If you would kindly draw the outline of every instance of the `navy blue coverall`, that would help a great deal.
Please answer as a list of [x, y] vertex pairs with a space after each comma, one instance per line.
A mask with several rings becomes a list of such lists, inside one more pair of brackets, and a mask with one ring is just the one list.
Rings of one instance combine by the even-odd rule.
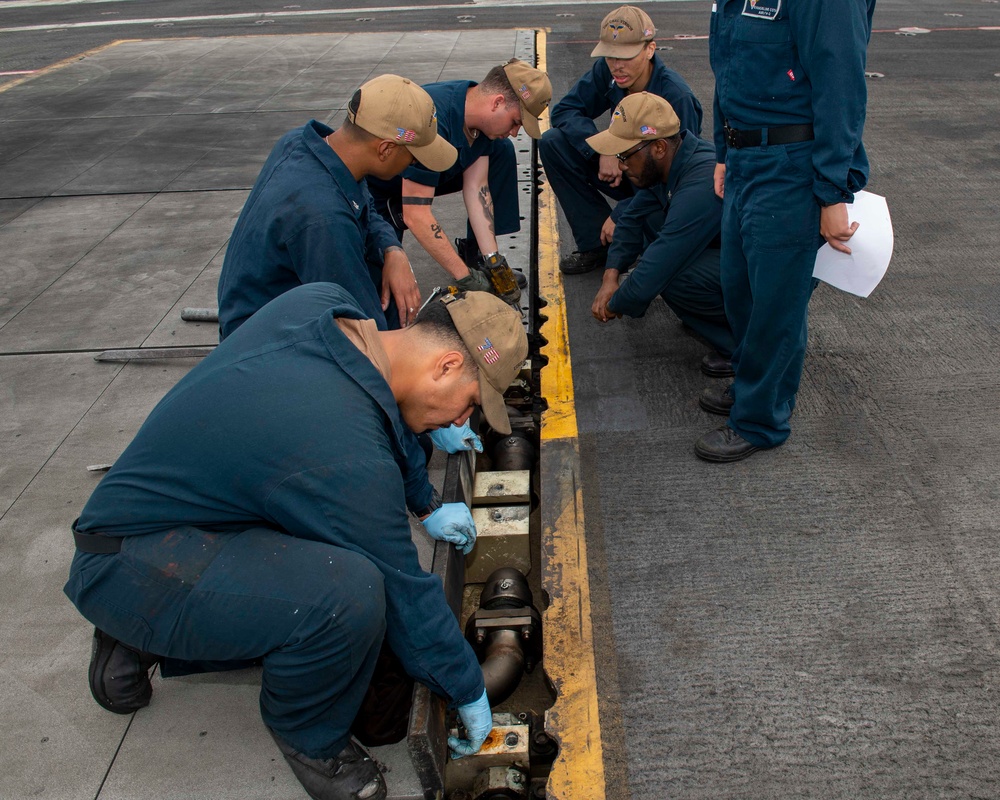
[[190, 662], [264, 660], [260, 708], [265, 723], [307, 756], [326, 759], [342, 751], [372, 673], [384, 635], [409, 674], [455, 704], [471, 703], [484, 693], [482, 671], [445, 598], [440, 579], [421, 570], [407, 519], [402, 474], [405, 426], [386, 380], [339, 329], [334, 318], [364, 319], [358, 303], [336, 284], [314, 283], [288, 291], [259, 311], [167, 393], [91, 496], [75, 526], [79, 532], [124, 537], [120, 554], [76, 553], [65, 590], [80, 612], [100, 629], [131, 646], [166, 657], [161, 666], [165, 676], [191, 672]]
[[[401, 243], [405, 228], [394, 223], [386, 208], [391, 200], [397, 202], [401, 195], [403, 178], [427, 186], [435, 186], [435, 196], [462, 192], [464, 171], [484, 155], [489, 157], [488, 184], [493, 202], [495, 230], [496, 236], [520, 231], [520, 219], [517, 189], [517, 168], [513, 142], [508, 138], [493, 141], [481, 134], [470, 140], [466, 134], [465, 121], [465, 102], [468, 89], [479, 84], [472, 81], [458, 80], [427, 84], [423, 86], [435, 103], [438, 123], [438, 134], [454, 146], [459, 153], [455, 164], [445, 172], [437, 173], [415, 164], [392, 180], [369, 179], [369, 186], [375, 201], [375, 206], [395, 230], [397, 238]], [[467, 224], [466, 236], [472, 243], [476, 241], [471, 224]]]
[[[723, 202], [714, 193], [715, 149], [690, 131], [683, 131], [682, 142], [673, 159], [667, 181], [638, 191], [617, 224], [614, 240], [609, 250], [606, 268], [626, 272], [640, 254], [640, 261], [608, 302], [610, 311], [641, 318], [656, 295], [660, 295], [680, 319], [724, 355], [731, 355], [735, 341], [725, 314], [720, 277], [719, 238]], [[663, 223], [650, 244], [644, 248], [644, 220], [654, 215], [663, 215]]]
[[[346, 289], [370, 319], [382, 330], [399, 328], [398, 310], [393, 302], [383, 314], [380, 296], [384, 248], [400, 245], [390, 225], [377, 213], [364, 181], [356, 181], [342, 160], [324, 139], [333, 129], [314, 120], [284, 135], [273, 148], [245, 204], [228, 245], [218, 288], [220, 337], [227, 338], [270, 300], [297, 286], [315, 282], [334, 282]], [[408, 435], [409, 466], [406, 481], [409, 508], [416, 513], [428, 507], [434, 493], [426, 472], [427, 452], [416, 437]]]
[[[819, 234], [821, 206], [850, 201], [868, 182], [868, 161], [861, 141], [866, 111], [865, 63], [875, 0], [719, 0], [711, 16], [710, 57], [716, 80], [714, 112], [716, 159], [726, 166], [722, 228], [721, 270], [726, 311], [738, 343], [731, 359], [735, 374], [732, 390], [735, 399], [727, 425], [757, 447], [774, 447], [786, 440], [802, 371], [807, 339], [807, 308], [814, 283], [812, 277], [817, 248], [824, 242]], [[767, 128], [812, 124], [815, 139], [788, 144], [767, 144]], [[761, 146], [728, 147], [723, 123], [738, 131], [763, 130]]]
[[[598, 58], [592, 67], [552, 109], [549, 130], [545, 131], [539, 143], [539, 154], [550, 184], [568, 220], [578, 250], [583, 251], [601, 247], [600, 230], [612, 211], [604, 195], [619, 201], [613, 216], [616, 222], [634, 193], [631, 183], [623, 176], [618, 188], [598, 179], [599, 156], [585, 140], [597, 133], [596, 119], [619, 104], [627, 92], [616, 85], [604, 58]], [[701, 134], [703, 111], [700, 103], [684, 79], [654, 54], [652, 75], [645, 90], [668, 101], [679, 118], [681, 129]]]
[[[357, 182], [334, 150], [323, 139], [334, 130], [314, 120], [285, 134], [272, 149], [243, 208], [228, 244], [218, 287], [220, 334], [224, 339], [271, 299], [298, 285], [320, 281], [336, 282], [347, 290], [383, 331], [388, 323], [380, 302], [384, 248], [399, 245], [390, 226], [376, 213], [364, 181]], [[398, 312], [390, 302], [391, 327], [398, 328]]]

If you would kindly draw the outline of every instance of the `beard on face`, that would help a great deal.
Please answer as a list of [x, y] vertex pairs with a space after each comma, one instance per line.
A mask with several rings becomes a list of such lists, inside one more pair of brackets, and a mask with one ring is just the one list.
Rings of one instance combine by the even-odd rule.
[[642, 153], [642, 165], [638, 172], [634, 171], [631, 167], [628, 169], [627, 176], [630, 181], [636, 188], [641, 189], [647, 188], [659, 182], [660, 178], [653, 160], [649, 154], [649, 147]]

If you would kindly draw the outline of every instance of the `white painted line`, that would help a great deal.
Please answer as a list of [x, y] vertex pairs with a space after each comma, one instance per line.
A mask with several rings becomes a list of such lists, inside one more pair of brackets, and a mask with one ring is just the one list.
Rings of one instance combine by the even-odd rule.
[[133, 0], [6, 0], [0, 9], [32, 7], [43, 7], [97, 3], [120, 2], [129, 2]]
[[[186, 23], [225, 22], [323, 16], [358, 16], [402, 12], [453, 11], [458, 15], [464, 10], [494, 8], [522, 8], [542, 6], [564, 6], [573, 4], [563, 0], [483, 0], [470, 6], [442, 5], [412, 5], [343, 9], [327, 9], [225, 14], [137, 19], [107, 19], [70, 23], [58, 23], [0, 28], [0, 33], [44, 31], [107, 27]], [[646, 0], [646, 4], [656, 3], [702, 2], [701, 0]], [[0, 4], [0, 11], [11, 6], [27, 5], [26, 0], [19, 2], [7, 2]], [[61, 0], [61, 3], [102, 2], [111, 0]], [[587, 4], [606, 2], [606, 0], [582, 0]], [[52, 5], [40, 1], [37, 5]]]

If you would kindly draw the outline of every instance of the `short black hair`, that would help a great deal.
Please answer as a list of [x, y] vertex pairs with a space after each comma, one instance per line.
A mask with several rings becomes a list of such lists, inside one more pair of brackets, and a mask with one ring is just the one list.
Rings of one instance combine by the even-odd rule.
[[356, 123], [351, 121], [349, 116], [345, 118], [341, 128], [350, 138], [356, 142], [366, 142], [381, 138], [365, 130]]
[[[424, 305], [418, 314], [415, 321], [411, 327], [430, 336], [440, 343], [451, 349], [457, 350], [466, 356], [466, 366], [471, 368], [470, 372], [478, 370], [472, 355], [457, 329], [445, 303], [438, 297]], [[465, 292], [460, 292], [455, 296], [460, 299], [465, 297]]]

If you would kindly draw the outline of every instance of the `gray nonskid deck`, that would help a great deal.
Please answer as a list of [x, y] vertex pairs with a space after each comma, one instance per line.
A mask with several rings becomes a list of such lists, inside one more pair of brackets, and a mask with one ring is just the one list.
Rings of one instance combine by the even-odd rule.
[[[167, 359], [107, 365], [93, 360], [104, 349], [214, 345], [217, 325], [181, 321], [183, 307], [213, 307], [226, 242], [262, 162], [280, 134], [314, 117], [337, 127], [357, 86], [376, 74], [395, 72], [421, 82], [461, 78], [476, 79], [513, 56], [533, 58], [534, 33], [512, 30], [268, 37], [120, 43], [0, 94], [0, 141], [4, 141], [0, 201], [4, 285], [0, 305], [0, 381], [4, 385], [5, 464], [0, 474], [0, 621], [0, 702], [11, 722], [0, 733], [0, 797], [140, 798], [296, 798], [303, 794], [258, 718], [258, 669], [155, 681], [153, 703], [133, 717], [112, 716], [93, 703], [85, 682], [91, 629], [61, 594], [73, 551], [68, 527], [101, 477], [86, 466], [113, 462], [158, 400], [198, 359]], [[392, 799], [423, 797], [403, 745], [381, 749]], [[411, 234], [405, 241], [424, 296], [447, 277], [420, 249]], [[521, 217], [530, 222], [530, 145], [523, 132], [516, 142]], [[466, 234], [460, 195], [437, 200], [434, 211], [453, 237]], [[500, 239], [513, 267], [528, 270], [528, 229]], [[425, 535], [419, 527], [413, 532], [425, 558]]]

